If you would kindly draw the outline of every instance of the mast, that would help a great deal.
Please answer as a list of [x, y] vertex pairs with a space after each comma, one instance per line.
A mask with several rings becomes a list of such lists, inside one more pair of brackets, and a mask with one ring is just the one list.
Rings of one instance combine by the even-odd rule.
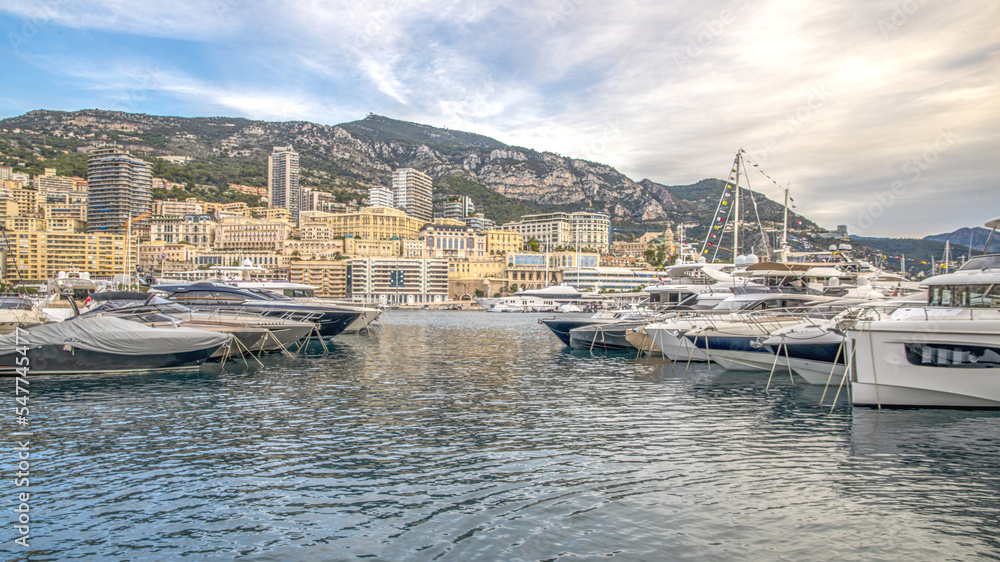
[[733, 208], [734, 218], [733, 253], [733, 263], [735, 264], [737, 256], [739, 252], [739, 215], [740, 193], [740, 180], [742, 147], [738, 151], [736, 161], [735, 199]]
[[943, 265], [943, 272], [947, 274], [950, 261], [950, 240], [946, 240], [946, 244], [945, 249]]
[[783, 226], [781, 246], [786, 246], [787, 244], [788, 211], [789, 193], [789, 188], [786, 187], [784, 191], [784, 205]]

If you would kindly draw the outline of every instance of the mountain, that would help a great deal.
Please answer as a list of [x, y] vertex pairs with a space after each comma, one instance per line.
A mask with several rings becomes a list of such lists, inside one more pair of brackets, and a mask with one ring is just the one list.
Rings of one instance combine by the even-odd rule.
[[[964, 246], [969, 246], [971, 241], [971, 247], [975, 250], [982, 251], [985, 247], [986, 242], [990, 235], [991, 229], [979, 227], [973, 228], [962, 228], [952, 232], [948, 233], [927, 236], [923, 238], [925, 240], [943, 242], [950, 241], [952, 245], [960, 244]], [[1000, 246], [1000, 239], [996, 239], [992, 242], [998, 243], [996, 247], [991, 242], [991, 246], [995, 249]]]
[[[671, 186], [648, 179], [634, 181], [609, 165], [510, 145], [482, 135], [396, 120], [372, 114], [361, 120], [334, 126], [299, 121], [269, 122], [227, 117], [186, 118], [94, 110], [69, 112], [38, 110], [0, 121], [0, 161], [40, 174], [44, 167], [56, 166], [60, 173], [85, 174], [85, 151], [101, 142], [114, 142], [154, 163], [154, 175], [178, 182], [213, 185], [224, 190], [226, 182], [266, 186], [266, 160], [273, 146], [293, 145], [300, 155], [302, 185], [359, 199], [370, 185], [389, 185], [392, 169], [409, 166], [426, 172], [434, 179], [436, 197], [470, 194], [485, 214], [501, 223], [516, 219], [520, 214], [557, 211], [596, 210], [609, 213], [616, 228], [658, 229], [670, 222], [709, 224], [726, 182], [710, 178], [691, 185]], [[782, 205], [755, 193], [760, 218], [764, 223], [781, 221]], [[815, 223], [792, 213], [790, 224], [815, 229]], [[163, 159], [166, 155], [190, 157], [186, 164], [176, 164]], [[689, 230], [692, 237], [704, 232], [704, 227]], [[728, 157], [720, 157], [720, 168], [728, 164]], [[748, 204], [746, 220], [754, 208]]]

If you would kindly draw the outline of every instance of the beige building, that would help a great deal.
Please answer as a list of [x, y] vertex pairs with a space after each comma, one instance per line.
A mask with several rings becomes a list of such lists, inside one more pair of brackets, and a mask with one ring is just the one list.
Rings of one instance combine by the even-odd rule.
[[[15, 262], [25, 282], [39, 283], [54, 278], [58, 272], [73, 269], [89, 272], [94, 278], [108, 278], [126, 271], [126, 245], [125, 236], [121, 234], [54, 232], [16, 230], [7, 233], [11, 251], [7, 258], [6, 270], [9, 276], [15, 275]], [[130, 246], [131, 256], [128, 264], [136, 264], [136, 248], [134, 244]]]
[[248, 209], [253, 217], [265, 220], [276, 221], [289, 221], [291, 217], [291, 213], [288, 209], [281, 207], [253, 207]]
[[399, 210], [386, 207], [368, 207], [354, 213], [335, 214], [318, 211], [303, 211], [302, 216], [303, 229], [309, 223], [323, 223], [329, 227], [331, 237], [344, 237], [351, 235], [357, 238], [371, 240], [414, 239], [418, 237], [420, 229], [426, 222], [414, 218]]
[[471, 258], [480, 258], [486, 256], [486, 236], [478, 235], [473, 228], [458, 221], [451, 221], [447, 224], [442, 222], [424, 225], [420, 232], [419, 237], [425, 239], [426, 257], [433, 258], [464, 259]]
[[527, 239], [534, 238], [538, 240], [541, 248], [573, 247], [592, 248], [605, 253], [609, 248], [610, 226], [610, 217], [604, 213], [586, 212], [578, 212], [570, 213], [559, 212], [543, 214], [523, 216], [521, 220], [500, 226], [500, 230], [519, 232]]
[[160, 241], [143, 243], [139, 247], [138, 262], [140, 267], [148, 271], [162, 272], [180, 269], [187, 269], [193, 266], [193, 258], [198, 249], [188, 244], [170, 243]]
[[258, 279], [264, 279], [287, 278], [292, 257], [271, 251], [225, 251], [213, 250], [211, 251], [200, 251], [194, 254], [192, 261], [195, 268], [208, 268], [212, 266], [239, 266], [249, 259], [252, 266], [263, 268], [264, 272], [256, 273], [251, 273], [251, 278]]
[[486, 253], [491, 256], [496, 255], [505, 255], [509, 253], [519, 252], [523, 250], [525, 238], [520, 233], [493, 229], [482, 231], [482, 233], [486, 240]]
[[324, 260], [322, 261], [291, 261], [289, 272], [289, 281], [316, 286], [315, 295], [322, 298], [347, 299], [347, 276], [348, 260]]
[[353, 257], [398, 257], [402, 255], [402, 246], [404, 241], [398, 239], [394, 240], [369, 240], [351, 237], [344, 239], [344, 254]]
[[344, 241], [339, 239], [327, 240], [311, 240], [307, 239], [301, 240], [290, 239], [285, 241], [282, 252], [285, 255], [302, 260], [323, 259], [330, 259], [339, 254], [344, 254]]
[[39, 214], [39, 191], [29, 188], [15, 188], [9, 190], [13, 199], [18, 203], [20, 216], [31, 216]]
[[200, 215], [205, 214], [204, 203], [194, 198], [188, 198], [182, 201], [174, 199], [160, 200], [154, 200], [152, 208], [153, 216], [166, 216], [181, 217], [191, 215]]
[[151, 219], [149, 223], [150, 231], [149, 240], [153, 242], [176, 243], [186, 243], [198, 248], [206, 249], [212, 248], [215, 242], [217, 222], [199, 217], [184, 218], [180, 217], [159, 217]]
[[269, 221], [247, 218], [224, 218], [217, 223], [214, 248], [225, 251], [229, 250], [262, 251], [266, 250], [281, 251], [284, 243], [291, 231], [291, 227], [288, 222], [280, 221]]

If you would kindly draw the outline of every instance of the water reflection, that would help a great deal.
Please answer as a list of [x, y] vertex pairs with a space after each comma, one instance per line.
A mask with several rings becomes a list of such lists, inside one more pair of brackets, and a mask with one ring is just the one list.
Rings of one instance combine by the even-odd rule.
[[568, 351], [530, 315], [391, 311], [377, 335], [338, 337], [331, 354], [291, 358], [272, 356], [257, 364], [214, 366], [195, 374], [36, 379], [39, 464], [37, 546], [51, 558], [197, 558], [321, 559], [366, 556], [392, 560], [539, 559], [617, 555], [627, 559], [698, 558], [941, 558], [996, 554], [996, 416], [988, 413], [851, 411], [842, 401], [832, 415], [818, 406], [821, 390], [776, 375], [767, 391], [767, 373], [732, 373], [622, 354]]

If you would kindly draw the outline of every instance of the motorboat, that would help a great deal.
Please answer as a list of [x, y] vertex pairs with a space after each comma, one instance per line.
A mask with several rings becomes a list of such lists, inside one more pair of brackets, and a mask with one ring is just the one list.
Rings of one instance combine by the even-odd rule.
[[0, 334], [12, 333], [16, 328], [22, 328], [44, 323], [48, 321], [44, 314], [36, 307], [29, 298], [17, 296], [1, 296], [0, 301]]
[[245, 312], [230, 313], [219, 310], [197, 311], [149, 293], [107, 292], [93, 295], [82, 316], [90, 316], [98, 314], [139, 322], [151, 327], [173, 325], [230, 333], [235, 337], [230, 346], [229, 355], [244, 353], [272, 353], [286, 350], [314, 331], [316, 324]]
[[153, 328], [118, 318], [97, 316], [89, 318], [78, 317], [70, 321], [44, 324], [0, 336], [0, 375], [13, 376], [25, 370], [33, 375], [44, 374], [131, 373], [169, 370], [196, 369], [221, 347], [229, 343], [232, 335], [180, 327], [161, 327]]
[[[981, 408], [1000, 408], [1000, 253], [972, 257], [958, 271], [925, 279], [920, 283], [928, 288], [928, 300], [921, 306], [900, 307], [889, 314], [874, 310], [839, 323], [838, 329], [846, 334], [847, 362], [854, 404], [867, 406]], [[999, 218], [987, 223], [987, 227], [998, 228], [1000, 222]]]
[[165, 294], [168, 299], [196, 310], [205, 311], [218, 311], [232, 313], [244, 313], [248, 312], [270, 317], [278, 317], [303, 322], [311, 322], [316, 324], [321, 337], [333, 337], [342, 332], [362, 314], [360, 312], [339, 307], [308, 302], [301, 302], [265, 289], [244, 289], [226, 283], [212, 282], [175, 285], [156, 285], [151, 288]]
[[508, 304], [502, 302], [494, 305], [486, 311], [489, 312], [497, 313], [512, 312], [524, 312], [524, 309]]
[[[685, 337], [687, 333], [710, 327], [719, 323], [742, 323], [747, 317], [740, 314], [767, 311], [777, 312], [811, 306], [834, 299], [817, 295], [805, 295], [776, 292], [739, 292], [731, 295], [708, 310], [680, 311], [672, 317], [656, 321], [645, 326], [644, 330], [664, 356], [674, 361], [698, 361], [702, 362], [710, 360], [702, 346], [695, 345], [694, 338]], [[704, 337], [700, 338], [703, 346]]]
[[89, 272], [83, 271], [70, 270], [57, 272], [57, 277], [47, 282], [48, 296], [39, 304], [39, 308], [50, 320], [61, 321], [77, 315], [77, 308], [83, 305], [89, 295], [101, 290], [103, 286], [91, 278]]
[[370, 330], [372, 326], [379, 318], [385, 309], [360, 306], [356, 303], [339, 301], [335, 299], [320, 298], [315, 295], [317, 287], [305, 284], [281, 280], [254, 280], [250, 281], [242, 280], [232, 280], [224, 282], [243, 289], [264, 289], [307, 304], [311, 303], [323, 306], [334, 306], [348, 310], [359, 312], [359, 317], [345, 328], [344, 333], [355, 333]]
[[[836, 310], [835, 305], [823, 305], [811, 309], [802, 323], [781, 328], [771, 332], [770, 337], [762, 342], [776, 357], [778, 366], [789, 368], [809, 384], [822, 385], [840, 381], [843, 377], [846, 363], [844, 334], [836, 330], [836, 326], [842, 319], [865, 312], [876, 306], [883, 314], [895, 308], [919, 303], [920, 293], [914, 293], [883, 302], [856, 301], [852, 304], [849, 300], [840, 302], [848, 305], [848, 310], [840, 312], [832, 318], [817, 309], [825, 309], [831, 312]], [[921, 298], [926, 301], [926, 295]]]

